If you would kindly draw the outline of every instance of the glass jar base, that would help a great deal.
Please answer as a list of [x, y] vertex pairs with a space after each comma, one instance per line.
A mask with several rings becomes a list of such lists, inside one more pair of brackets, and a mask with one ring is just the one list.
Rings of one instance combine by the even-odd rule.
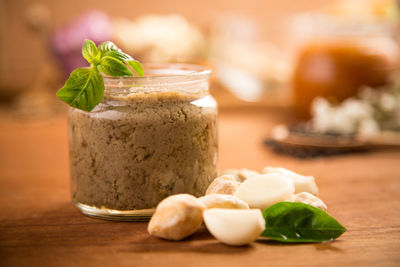
[[80, 203], [73, 200], [73, 204], [85, 215], [96, 218], [101, 219], [119, 221], [149, 221], [155, 209], [130, 210], [116, 210], [104, 208], [99, 208]]

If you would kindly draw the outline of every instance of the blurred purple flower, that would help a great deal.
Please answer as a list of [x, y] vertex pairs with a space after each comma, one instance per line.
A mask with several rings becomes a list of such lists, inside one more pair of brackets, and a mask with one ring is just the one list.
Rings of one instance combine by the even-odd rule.
[[88, 64], [81, 55], [81, 49], [84, 39], [89, 39], [93, 41], [97, 44], [111, 39], [112, 35], [112, 25], [111, 20], [108, 15], [103, 12], [96, 10], [92, 10], [83, 14], [68, 24], [55, 30], [52, 36], [51, 44], [56, 56], [65, 72], [67, 77], [75, 68], [80, 67], [88, 66]]

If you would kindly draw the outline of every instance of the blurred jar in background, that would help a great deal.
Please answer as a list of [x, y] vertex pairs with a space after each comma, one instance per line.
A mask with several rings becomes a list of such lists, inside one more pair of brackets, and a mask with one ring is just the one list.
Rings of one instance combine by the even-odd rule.
[[261, 103], [264, 105], [277, 105], [286, 103], [287, 89], [287, 83], [290, 76], [291, 67], [286, 57], [285, 51], [263, 35], [260, 25], [254, 19], [239, 12], [231, 11], [222, 13], [210, 23], [209, 32], [209, 52], [208, 61], [214, 68], [214, 76], [217, 81], [218, 93], [221, 97], [220, 104], [237, 106], [245, 103], [254, 104]]
[[[337, 13], [337, 8], [334, 14], [317, 14], [300, 16], [295, 20], [297, 33], [300, 37], [300, 43], [292, 79], [293, 84], [293, 102], [296, 113], [303, 119], [309, 118], [311, 103], [315, 97], [322, 96], [333, 102], [338, 103], [349, 97], [357, 95], [359, 88], [364, 85], [375, 87], [385, 84], [391, 72], [398, 68], [400, 50], [396, 40], [397, 20], [375, 20], [364, 16], [360, 18], [355, 15], [349, 19]], [[361, 1], [352, 1], [359, 3]]]

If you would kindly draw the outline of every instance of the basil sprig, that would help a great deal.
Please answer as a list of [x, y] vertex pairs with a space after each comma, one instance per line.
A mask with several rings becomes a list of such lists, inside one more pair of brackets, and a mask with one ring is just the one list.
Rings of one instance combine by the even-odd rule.
[[73, 107], [86, 111], [90, 111], [100, 102], [104, 95], [104, 83], [103, 78], [100, 72], [111, 76], [133, 76], [132, 72], [128, 67], [128, 66], [138, 74], [138, 76], [143, 76], [143, 69], [141, 64], [130, 56], [122, 51], [113, 43], [108, 41], [103, 43], [96, 47], [93, 41], [85, 39], [82, 49], [82, 55], [90, 64], [90, 68], [78, 68], [72, 72], [62, 88], [56, 94], [61, 100]]
[[289, 202], [279, 202], [264, 210], [263, 215], [266, 222], [266, 227], [261, 236], [264, 237], [282, 242], [291, 243], [321, 242], [334, 240], [347, 230], [336, 220], [324, 211], [309, 205], [301, 203]]

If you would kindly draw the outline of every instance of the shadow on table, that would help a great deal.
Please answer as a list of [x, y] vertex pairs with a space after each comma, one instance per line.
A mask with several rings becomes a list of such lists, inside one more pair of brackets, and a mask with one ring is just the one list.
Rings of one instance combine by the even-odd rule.
[[340, 241], [322, 243], [302, 244], [295, 244], [281, 243], [271, 240], [258, 240], [254, 243], [246, 246], [231, 246], [225, 245], [217, 240], [209, 233], [204, 225], [195, 233], [191, 236], [181, 241], [170, 241], [151, 236], [147, 233], [147, 222], [123, 222], [109, 221], [87, 217], [82, 214], [69, 202], [64, 202], [56, 204], [50, 208], [37, 212], [34, 211], [26, 212], [19, 218], [10, 219], [1, 221], [2, 226], [8, 229], [3, 235], [3, 239], [15, 246], [47, 246], [54, 247], [58, 246], [67, 247], [99, 247], [104, 246], [108, 247], [112, 246], [120, 252], [131, 253], [141, 253], [164, 252], [168, 253], [185, 252], [190, 252], [208, 254], [244, 254], [255, 250], [257, 245], [274, 246], [312, 246], [319, 251], [330, 251], [338, 253], [344, 252], [334, 244]]
[[307, 246], [314, 246], [316, 250], [323, 251], [329, 251], [341, 253], [344, 253], [344, 251], [333, 244], [341, 241], [339, 240], [329, 242], [315, 243], [283, 243], [273, 240], [264, 239], [260, 239], [255, 242], [260, 243], [262, 243], [273, 246], [302, 246], [300, 245]]
[[236, 247], [226, 245], [220, 242], [210, 235], [203, 225], [196, 233], [189, 237], [181, 241], [170, 241], [161, 239], [151, 236], [136, 241], [131, 243], [131, 247], [127, 249], [121, 249], [121, 252], [139, 252], [143, 253], [164, 252], [192, 252], [210, 254], [230, 254], [245, 253], [254, 250], [254, 246], [250, 245]]

